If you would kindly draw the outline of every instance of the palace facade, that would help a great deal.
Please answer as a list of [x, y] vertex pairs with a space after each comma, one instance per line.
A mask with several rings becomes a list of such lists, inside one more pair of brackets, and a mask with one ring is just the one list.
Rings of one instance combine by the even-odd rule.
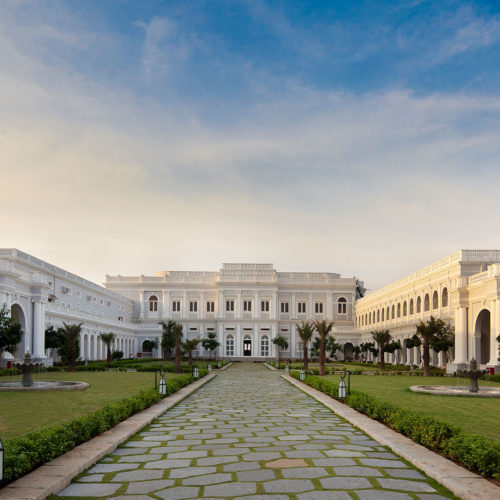
[[[80, 355], [81, 359], [105, 359], [105, 346], [98, 337], [102, 333], [115, 332], [114, 350], [122, 350], [126, 357], [160, 357], [159, 349], [148, 350], [146, 340], [160, 340], [162, 332], [160, 321], [174, 320], [183, 323], [185, 338], [202, 338], [214, 331], [220, 344], [217, 355], [225, 358], [262, 360], [277, 357], [276, 346], [271, 342], [278, 334], [288, 338], [289, 348], [280, 352], [280, 357], [293, 359], [302, 357], [302, 348], [296, 326], [303, 321], [320, 320], [335, 321], [333, 335], [344, 348], [343, 356], [351, 360], [354, 346], [371, 340], [371, 330], [388, 329], [401, 344], [415, 333], [416, 323], [433, 315], [450, 323], [455, 328], [455, 348], [450, 353], [432, 356], [434, 365], [447, 365], [451, 371], [464, 367], [473, 356], [484, 366], [499, 370], [497, 337], [500, 332], [500, 250], [462, 250], [365, 296], [364, 283], [355, 277], [344, 278], [334, 273], [289, 273], [276, 271], [272, 264], [225, 263], [218, 272], [164, 271], [152, 276], [107, 276], [104, 288], [16, 249], [0, 249], [0, 305], [5, 303], [12, 315], [22, 326], [25, 335], [14, 358], [19, 359], [28, 349], [36, 360], [51, 365], [53, 355], [44, 348], [44, 331], [50, 325], [57, 327], [70, 323], [82, 323]], [[388, 361], [419, 365], [421, 358], [420, 348], [403, 348], [388, 356]], [[12, 358], [5, 352], [1, 361], [4, 366]], [[210, 355], [200, 347], [196, 355], [204, 357]]]

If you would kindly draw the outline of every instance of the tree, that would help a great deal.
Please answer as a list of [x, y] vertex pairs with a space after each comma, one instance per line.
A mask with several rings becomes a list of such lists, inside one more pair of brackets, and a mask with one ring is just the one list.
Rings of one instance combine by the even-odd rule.
[[183, 325], [176, 322], [174, 326], [172, 327], [172, 331], [175, 337], [176, 342], [175, 347], [175, 373], [181, 373], [181, 341], [183, 333]]
[[418, 335], [422, 341], [423, 347], [423, 353], [424, 375], [425, 377], [430, 376], [429, 361], [430, 361], [429, 350], [431, 343], [435, 342], [439, 343], [448, 338], [452, 333], [451, 326], [440, 319], [436, 319], [432, 315], [427, 322], [420, 321], [416, 327], [416, 335]]
[[79, 356], [80, 342], [80, 335], [83, 323], [75, 324], [67, 324], [63, 322], [63, 327], [64, 343], [59, 349], [59, 354], [64, 363], [70, 365], [70, 371], [76, 371], [76, 362]]
[[321, 340], [317, 335], [313, 340], [311, 344], [311, 350], [310, 348], [311, 358], [312, 358], [316, 360], [319, 356], [320, 347], [321, 343]]
[[335, 337], [331, 336], [326, 340], [325, 346], [325, 350], [330, 353], [330, 357], [334, 358], [336, 351], [340, 351], [342, 350], [342, 346], [340, 344], [336, 343], [336, 341]]
[[308, 344], [311, 340], [314, 333], [314, 325], [309, 322], [302, 322], [301, 326], [298, 324], [296, 325], [298, 333], [303, 345], [304, 369], [307, 370], [308, 368]]
[[280, 349], [284, 349], [285, 350], [288, 348], [289, 344], [287, 338], [281, 335], [277, 335], [272, 341], [273, 344], [277, 346], [277, 356], [278, 364], [279, 366], [280, 358]]
[[361, 343], [359, 347], [361, 352], [367, 354], [365, 353], [371, 352], [375, 359], [378, 355], [379, 351], [380, 350], [375, 347], [375, 343], [373, 342], [367, 342], [365, 343]]
[[204, 350], [209, 350], [210, 352], [210, 360], [212, 355], [212, 351], [215, 351], [220, 345], [220, 344], [216, 339], [216, 333], [214, 332], [208, 332], [207, 337], [202, 340], [201, 343]]
[[379, 347], [380, 351], [380, 365], [381, 371], [385, 371], [385, 349], [386, 345], [392, 341], [392, 337], [388, 329], [383, 330], [377, 330], [371, 332], [372, 337]]
[[99, 336], [102, 342], [104, 342], [107, 348], [107, 363], [109, 364], [111, 363], [113, 358], [112, 359], [111, 345], [115, 337], [115, 334], [111, 332], [107, 333], [101, 333]]
[[171, 359], [172, 355], [172, 351], [175, 346], [175, 336], [173, 335], [172, 328], [177, 323], [173, 320], [169, 320], [165, 323], [164, 321], [160, 321], [159, 324], [162, 325], [163, 330], [161, 342], [162, 351], [162, 355], [163, 359]]
[[313, 323], [319, 335], [320, 341], [319, 364], [319, 375], [322, 376], [324, 375], [325, 367], [325, 347], [326, 339], [329, 334], [334, 326], [334, 322], [328, 323], [325, 319], [320, 321], [314, 321]]
[[5, 351], [9, 352], [14, 355], [17, 347], [22, 338], [22, 330], [21, 324], [16, 322], [11, 318], [9, 310], [7, 308], [6, 304], [4, 304], [0, 310], [0, 355]]
[[182, 346], [184, 350], [188, 355], [188, 364], [191, 365], [193, 364], [192, 357], [192, 353], [197, 347], [200, 342], [200, 338], [195, 338], [191, 339], [187, 339], [182, 345]]
[[454, 346], [454, 341], [455, 337], [452, 328], [450, 328], [446, 331], [441, 332], [432, 338], [429, 343], [430, 347], [435, 353], [444, 352], [446, 360], [451, 363], [451, 359], [449, 353], [449, 349]]
[[53, 325], [50, 325], [45, 331], [45, 349], [51, 349], [51, 355], [54, 349], [58, 351], [64, 343], [64, 333], [62, 328], [55, 329]]

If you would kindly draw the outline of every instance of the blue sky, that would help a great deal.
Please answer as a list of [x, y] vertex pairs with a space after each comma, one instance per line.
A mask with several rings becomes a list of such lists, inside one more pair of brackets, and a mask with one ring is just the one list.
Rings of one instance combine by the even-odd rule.
[[164, 269], [217, 269], [223, 261], [273, 262], [280, 270], [321, 270], [359, 276], [373, 289], [461, 248], [499, 248], [500, 112], [500, 2], [456, 1], [273, 2], [269, 1], [45, 1], [5, 0], [0, 3], [0, 169], [7, 191], [0, 202], [5, 246], [15, 246], [99, 282], [108, 274], [147, 274]]

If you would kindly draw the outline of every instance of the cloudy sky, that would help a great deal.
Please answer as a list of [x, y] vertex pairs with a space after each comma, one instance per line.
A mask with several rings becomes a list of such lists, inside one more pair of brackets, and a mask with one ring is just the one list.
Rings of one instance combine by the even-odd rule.
[[262, 0], [113, 1], [1, 0], [0, 5], [0, 167], [2, 190], [0, 199], [1, 247], [15, 247], [102, 284], [106, 274], [151, 274], [160, 270], [218, 270], [222, 262], [271, 262], [281, 271], [330, 271], [360, 278], [372, 290], [462, 248], [500, 248], [500, 3], [488, 1], [340, 1], [330, 2]]

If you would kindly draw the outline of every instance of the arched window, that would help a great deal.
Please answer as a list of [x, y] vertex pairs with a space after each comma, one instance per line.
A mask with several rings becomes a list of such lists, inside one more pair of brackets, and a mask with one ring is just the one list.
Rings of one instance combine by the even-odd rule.
[[445, 287], [442, 292], [442, 307], [447, 307], [448, 305], [448, 291], [446, 287]]
[[228, 335], [226, 338], [226, 356], [234, 356], [234, 339], [232, 335]]
[[433, 309], [437, 309], [438, 307], [438, 292], [434, 290], [432, 302]]
[[264, 335], [261, 339], [261, 356], [268, 357], [269, 355], [269, 340], [268, 336]]
[[342, 297], [338, 299], [338, 313], [341, 314], [346, 314], [347, 312], [347, 300], [343, 297]]
[[365, 325], [368, 325], [368, 316], [365, 312]]
[[412, 315], [414, 314], [414, 303], [413, 299], [410, 299], [409, 308], [409, 314]]
[[149, 297], [149, 311], [154, 312], [158, 310], [158, 297], [154, 295], [153, 295]]
[[393, 304], [392, 309], [391, 319], [395, 319], [395, 307]]
[[430, 305], [430, 301], [429, 296], [427, 293], [424, 298], [424, 311], [429, 311]]
[[389, 321], [390, 317], [390, 313], [389, 315], [390, 311], [389, 306], [387, 306], [386, 313], [386, 320]]
[[372, 322], [372, 314], [370, 311], [369, 316], [369, 323], [371, 326]]
[[377, 322], [380, 322], [380, 310], [377, 310]]
[[403, 316], [407, 316], [407, 303], [408, 302], [404, 301], [403, 306]]
[[385, 309], [383, 308], [382, 307], [381, 314], [381, 320], [384, 321], [384, 313]]
[[398, 303], [397, 308], [397, 317], [400, 318], [401, 316], [401, 305], [402, 304]]

